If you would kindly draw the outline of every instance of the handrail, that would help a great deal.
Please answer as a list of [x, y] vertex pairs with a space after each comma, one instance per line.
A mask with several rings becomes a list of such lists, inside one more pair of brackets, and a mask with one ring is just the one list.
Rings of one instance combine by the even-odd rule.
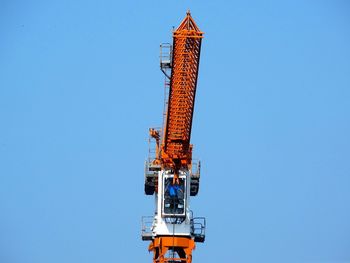
[[153, 223], [154, 217], [152, 216], [142, 216], [141, 221], [141, 236], [143, 240], [150, 240], [152, 237], [152, 233]]

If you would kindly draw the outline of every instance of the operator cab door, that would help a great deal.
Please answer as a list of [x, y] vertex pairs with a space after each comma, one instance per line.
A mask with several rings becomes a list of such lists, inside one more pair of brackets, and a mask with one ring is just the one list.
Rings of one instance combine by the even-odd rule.
[[163, 186], [164, 187], [163, 191], [162, 214], [167, 217], [185, 217], [186, 197], [186, 177], [180, 177], [178, 183], [173, 183], [173, 175], [164, 177]]

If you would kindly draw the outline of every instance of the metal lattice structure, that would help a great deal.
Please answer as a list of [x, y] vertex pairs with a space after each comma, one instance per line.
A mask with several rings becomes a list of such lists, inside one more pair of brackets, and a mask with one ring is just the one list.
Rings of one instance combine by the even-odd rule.
[[153, 263], [192, 263], [192, 252], [195, 247], [196, 242], [205, 242], [205, 228], [206, 222], [204, 217], [194, 217], [189, 205], [190, 197], [198, 194], [200, 175], [200, 162], [192, 162], [192, 146], [190, 142], [196, 92], [200, 56], [201, 42], [203, 35], [192, 18], [189, 11], [179, 27], [173, 33], [173, 46], [168, 43], [161, 45], [160, 66], [165, 76], [165, 94], [169, 97], [165, 102], [165, 115], [162, 129], [150, 129], [150, 136], [155, 142], [155, 150], [150, 152], [153, 157], [147, 159], [145, 167], [145, 195], [155, 195], [156, 207], [154, 216], [147, 216], [142, 218], [142, 240], [150, 240], [149, 250], [153, 252]]
[[163, 134], [162, 151], [161, 157], [164, 164], [172, 166], [177, 170], [182, 166], [191, 164], [192, 154], [190, 142], [193, 114], [199, 65], [201, 42], [204, 33], [200, 31], [189, 12], [186, 17], [181, 23], [177, 30], [173, 32], [173, 43], [172, 66], [169, 96], [165, 130]]

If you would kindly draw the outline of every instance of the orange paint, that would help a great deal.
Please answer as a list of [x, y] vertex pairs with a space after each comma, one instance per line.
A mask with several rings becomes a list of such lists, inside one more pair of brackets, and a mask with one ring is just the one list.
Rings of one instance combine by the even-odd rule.
[[170, 262], [174, 261], [184, 263], [192, 263], [192, 250], [195, 249], [195, 244], [194, 240], [189, 237], [163, 236], [165, 237], [158, 237], [153, 240], [149, 247], [149, 251], [153, 251], [153, 263], [161, 263]]
[[172, 66], [169, 95], [168, 107], [161, 148], [160, 149], [160, 156], [163, 167], [174, 169], [175, 177], [178, 175], [178, 170], [182, 167], [188, 168], [192, 160], [192, 147], [190, 140], [194, 107], [200, 54], [201, 42], [204, 33], [200, 31], [189, 12], [187, 12], [187, 16], [181, 23], [177, 30], [173, 32], [173, 49]]

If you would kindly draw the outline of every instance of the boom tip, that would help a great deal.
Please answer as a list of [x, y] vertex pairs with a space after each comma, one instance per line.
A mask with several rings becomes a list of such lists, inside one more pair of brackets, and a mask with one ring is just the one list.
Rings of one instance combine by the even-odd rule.
[[176, 31], [187, 30], [192, 30], [202, 34], [202, 33], [196, 24], [191, 15], [191, 13], [189, 9], [188, 9], [186, 13], [186, 16], [179, 26]]

